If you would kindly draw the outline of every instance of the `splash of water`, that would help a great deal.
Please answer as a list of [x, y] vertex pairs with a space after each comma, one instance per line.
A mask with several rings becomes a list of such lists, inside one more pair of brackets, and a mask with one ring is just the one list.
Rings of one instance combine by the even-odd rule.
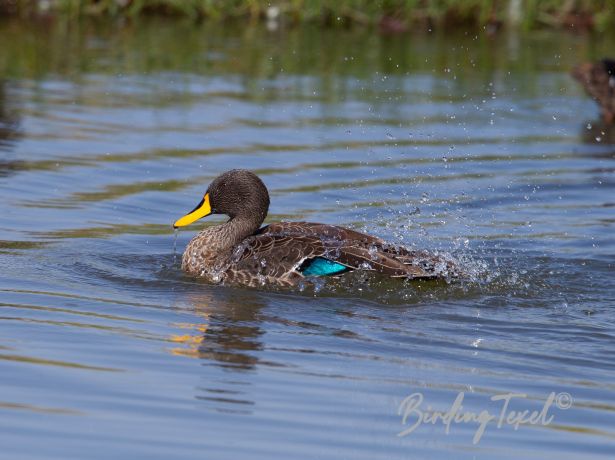
[[177, 263], [177, 249], [178, 231], [179, 233], [178, 229], [174, 229], [174, 233], [173, 252], [173, 265], [175, 266]]

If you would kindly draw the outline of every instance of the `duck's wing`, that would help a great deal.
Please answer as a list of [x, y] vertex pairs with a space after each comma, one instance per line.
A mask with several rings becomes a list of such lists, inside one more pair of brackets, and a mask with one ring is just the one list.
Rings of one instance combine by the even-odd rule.
[[379, 238], [359, 232], [343, 227], [325, 224], [308, 222], [279, 222], [270, 224], [260, 229], [256, 234], [299, 236], [307, 236], [316, 237], [325, 241], [331, 240], [338, 241], [352, 242], [356, 244], [367, 246], [372, 245], [381, 246], [388, 245], [385, 241]]
[[269, 284], [293, 284], [302, 277], [300, 268], [304, 261], [321, 257], [326, 253], [325, 247], [317, 237], [303, 236], [299, 235], [294, 236], [275, 234], [259, 234], [248, 238], [236, 248], [232, 258], [232, 262], [227, 272], [227, 281], [250, 285]]
[[339, 264], [339, 270], [331, 270], [328, 274], [336, 274], [348, 269], [371, 270], [393, 277], [410, 278], [433, 278], [437, 275], [429, 264], [424, 263], [428, 258], [427, 253], [410, 251], [404, 248], [397, 248], [378, 238], [338, 226], [303, 222], [272, 224], [262, 229], [242, 244], [236, 252], [235, 266], [241, 270], [260, 273], [268, 277], [280, 277], [299, 276], [314, 259], [325, 259]]
[[[402, 246], [389, 243], [380, 238], [343, 227], [319, 223], [303, 222], [281, 222], [271, 224], [259, 230], [259, 234], [310, 236], [321, 239], [330, 253], [342, 242], [345, 250], [340, 252], [344, 256], [343, 263], [353, 268], [360, 268], [373, 262], [374, 269], [391, 276], [418, 278], [433, 278], [445, 272], [450, 275], [461, 274], [461, 270], [450, 261], [441, 256], [425, 250], [412, 250]], [[403, 269], [400, 264], [405, 266]]]

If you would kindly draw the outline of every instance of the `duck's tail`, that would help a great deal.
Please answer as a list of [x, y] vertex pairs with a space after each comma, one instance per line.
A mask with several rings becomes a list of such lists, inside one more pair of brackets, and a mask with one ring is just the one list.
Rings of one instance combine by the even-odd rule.
[[354, 246], [340, 248], [337, 261], [352, 269], [363, 270], [372, 270], [393, 278], [420, 279], [430, 279], [448, 277], [459, 277], [462, 272], [453, 260], [442, 255], [431, 253], [427, 251], [411, 251], [403, 247], [385, 246], [365, 248]]

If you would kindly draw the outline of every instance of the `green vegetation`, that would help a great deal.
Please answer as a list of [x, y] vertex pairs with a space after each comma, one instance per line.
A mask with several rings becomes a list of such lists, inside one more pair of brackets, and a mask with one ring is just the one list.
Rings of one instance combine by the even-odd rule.
[[442, 28], [461, 25], [488, 28], [493, 31], [504, 25], [519, 26], [527, 29], [545, 27], [569, 28], [573, 30], [606, 30], [615, 26], [615, 0], [379, 0], [152, 0], [0, 0], [0, 14], [10, 14], [23, 16], [56, 14], [74, 17], [87, 16], [132, 17], [150, 14], [188, 17], [197, 20], [206, 18], [215, 20], [242, 19], [252, 21], [267, 20], [274, 26], [278, 24], [294, 24], [300, 22], [316, 22], [326, 25], [350, 26], [356, 24], [379, 27], [386, 32], [400, 32], [418, 28]]

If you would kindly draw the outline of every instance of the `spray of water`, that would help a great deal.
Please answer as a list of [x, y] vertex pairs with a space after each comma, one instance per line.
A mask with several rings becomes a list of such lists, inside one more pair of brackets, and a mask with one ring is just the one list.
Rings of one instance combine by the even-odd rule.
[[173, 252], [173, 265], [174, 267], [177, 263], [177, 250], [178, 232], [178, 228], [174, 229], [174, 233]]

